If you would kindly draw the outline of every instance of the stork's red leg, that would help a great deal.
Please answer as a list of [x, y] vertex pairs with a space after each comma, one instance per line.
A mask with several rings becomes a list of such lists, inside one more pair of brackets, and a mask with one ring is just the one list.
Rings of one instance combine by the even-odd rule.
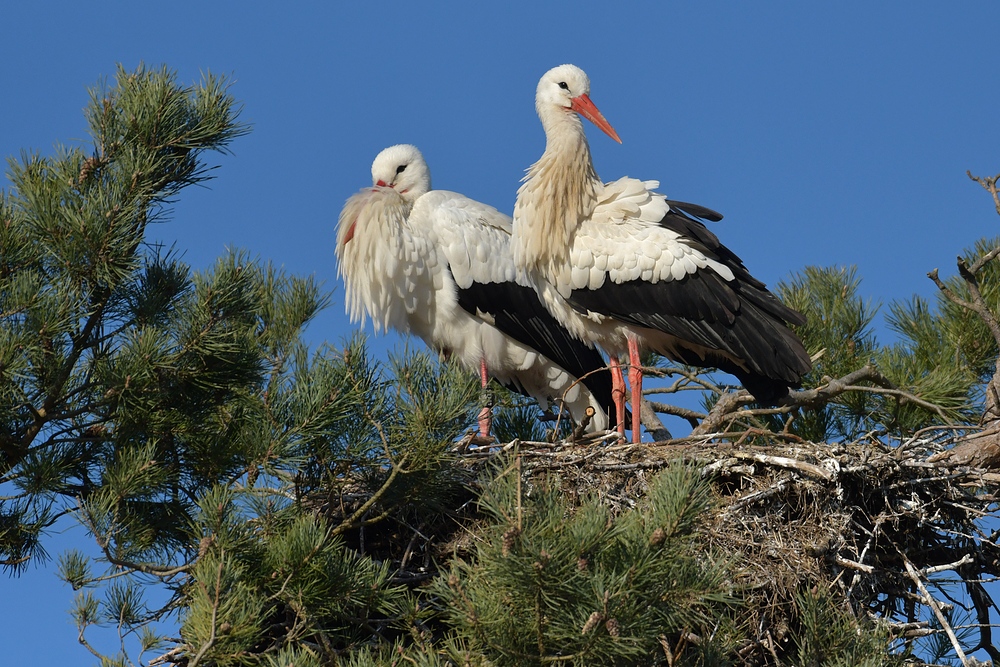
[[[491, 407], [485, 403], [481, 409], [478, 419], [479, 427], [479, 435], [484, 438], [488, 438], [491, 426]], [[482, 357], [480, 366], [481, 376], [481, 387], [485, 390], [489, 382], [485, 357]], [[484, 398], [486, 394], [484, 390], [483, 394]]]
[[629, 370], [629, 381], [631, 389], [632, 433], [632, 443], [639, 443], [641, 439], [641, 412], [642, 390], [642, 366], [637, 342], [629, 336], [628, 341], [628, 347], [630, 363]]
[[609, 355], [609, 360], [612, 379], [612, 398], [615, 404], [617, 415], [617, 429], [620, 435], [624, 437], [625, 427], [625, 384], [623, 375], [617, 355]]

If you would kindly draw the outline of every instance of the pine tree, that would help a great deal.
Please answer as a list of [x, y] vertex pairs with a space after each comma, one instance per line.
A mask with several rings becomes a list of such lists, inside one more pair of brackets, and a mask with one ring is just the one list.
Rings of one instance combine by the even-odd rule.
[[[206, 442], [184, 449], [174, 441], [196, 436], [202, 421], [242, 389], [260, 381], [264, 366], [253, 360], [253, 284], [238, 258], [225, 259], [214, 274], [194, 281], [187, 267], [169, 255], [144, 247], [144, 231], [182, 189], [209, 177], [200, 157], [208, 150], [222, 150], [247, 129], [236, 121], [238, 110], [224, 79], [208, 76], [197, 88], [180, 88], [169, 71], [140, 69], [130, 74], [119, 70], [116, 87], [95, 87], [87, 114], [94, 145], [89, 153], [79, 148], [59, 148], [55, 157], [26, 154], [9, 168], [13, 189], [0, 200], [0, 296], [4, 323], [0, 340], [0, 447], [4, 483], [13, 488], [0, 505], [0, 557], [7, 568], [20, 568], [41, 552], [40, 533], [80, 498], [104, 498], [101, 516], [118, 511], [138, 552], [179, 546], [171, 515], [187, 502], [179, 493], [161, 505], [157, 529], [145, 525], [153, 508], [144, 487], [151, 484], [165, 488], [179, 476], [195, 478], [235, 463], [225, 449], [217, 451]], [[159, 459], [160, 465], [141, 465]]]
[[[889, 304], [888, 321], [900, 340], [884, 345], [874, 334], [879, 305], [863, 300], [855, 269], [807, 267], [778, 287], [781, 297], [808, 317], [799, 333], [816, 360], [814, 371], [784, 405], [766, 409], [710, 373], [649, 360], [677, 381], [662, 391], [701, 391], [703, 411], [656, 403], [657, 410], [689, 419], [693, 433], [675, 440], [641, 445], [575, 439], [562, 421], [557, 433], [539, 420], [537, 407], [499, 389], [495, 449], [469, 449], [480, 396], [475, 377], [422, 351], [375, 361], [361, 336], [309, 350], [302, 331], [330, 299], [312, 279], [295, 277], [235, 250], [199, 271], [145, 240], [146, 225], [163, 218], [184, 188], [210, 177], [206, 157], [248, 132], [224, 77], [184, 87], [168, 69], [140, 67], [94, 89], [87, 111], [92, 147], [59, 149], [52, 158], [29, 153], [10, 163], [11, 188], [0, 199], [0, 561], [13, 576], [45, 555], [45, 533], [68, 519], [82, 522], [100, 551], [98, 559], [73, 550], [59, 556], [60, 573], [78, 592], [72, 612], [82, 642], [102, 665], [543, 665], [884, 665], [952, 660], [978, 649], [1000, 659], [991, 642], [989, 582], [1000, 574], [1000, 548], [984, 519], [996, 516], [998, 391], [998, 240], [983, 240], [966, 252], [957, 277], [939, 281], [940, 296]], [[121, 653], [103, 656], [88, 639], [107, 629], [123, 638]], [[980, 181], [1000, 207], [995, 178]]]
[[[72, 513], [85, 525], [104, 554], [95, 564], [76, 551], [60, 557], [61, 574], [81, 592], [73, 613], [83, 638], [90, 627], [111, 622], [124, 634], [139, 634], [143, 651], [161, 644], [147, 624], [177, 610], [192, 663], [266, 644], [270, 625], [288, 616], [296, 630], [286, 640], [321, 637], [339, 646], [359, 632], [354, 621], [399, 600], [400, 586], [387, 584], [387, 568], [345, 546], [345, 533], [378, 523], [391, 508], [403, 508], [416, 517], [441, 511], [435, 500], [461, 489], [457, 473], [443, 463], [454, 432], [469, 423], [477, 386], [461, 372], [417, 353], [384, 368], [370, 360], [361, 338], [310, 353], [300, 338], [304, 327], [329, 300], [313, 280], [290, 277], [234, 251], [208, 271], [194, 272], [171, 254], [144, 244], [145, 227], [162, 216], [182, 189], [209, 177], [202, 156], [246, 132], [224, 79], [208, 76], [197, 86], [182, 87], [169, 70], [140, 68], [133, 72], [119, 71], [114, 85], [95, 87], [88, 112], [93, 150], [61, 149], [52, 159], [30, 154], [11, 166], [12, 192], [3, 196], [0, 285], [0, 368], [4, 415], [0, 435], [5, 495], [0, 503], [2, 563], [14, 572], [44, 554], [43, 535], [63, 514]], [[142, 593], [151, 578], [173, 593], [166, 606], [148, 610]], [[327, 626], [341, 618], [339, 632]]]

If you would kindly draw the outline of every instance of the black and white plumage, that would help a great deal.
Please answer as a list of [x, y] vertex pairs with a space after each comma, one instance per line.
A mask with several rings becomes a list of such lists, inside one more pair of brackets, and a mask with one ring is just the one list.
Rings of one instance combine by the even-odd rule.
[[[611, 399], [612, 379], [599, 352], [574, 337], [556, 322], [539, 300], [532, 286], [517, 276], [510, 253], [511, 219], [495, 209], [451, 191], [430, 190], [430, 173], [420, 152], [411, 145], [396, 145], [383, 150], [372, 164], [373, 185], [348, 198], [339, 217], [336, 251], [339, 272], [346, 285], [346, 309], [354, 322], [371, 316], [376, 332], [390, 328], [417, 335], [435, 350], [482, 374], [484, 384], [488, 373], [507, 386], [535, 398], [544, 408], [552, 401], [561, 402], [578, 422], [592, 407], [591, 429], [606, 430]], [[481, 431], [488, 431], [488, 424], [481, 423]]]
[[786, 394], [812, 366], [808, 355], [789, 325], [804, 323], [802, 315], [787, 307], [748, 272], [741, 260], [707, 229], [702, 220], [717, 221], [722, 216], [704, 207], [669, 200], [654, 190], [660, 183], [627, 178], [603, 184], [594, 169], [580, 114], [618, 142], [620, 138], [589, 98], [589, 78], [574, 65], [562, 65], [544, 74], [536, 90], [536, 108], [546, 134], [546, 148], [541, 158], [529, 168], [515, 204], [512, 250], [516, 264], [537, 287], [543, 301], [557, 319], [582, 340], [599, 345], [610, 354], [617, 401], [624, 401], [624, 387], [617, 356], [628, 351], [632, 389], [633, 439], [638, 442], [638, 402], [641, 396], [640, 348], [650, 349], [688, 365], [719, 368], [735, 375], [759, 401], [771, 402]]

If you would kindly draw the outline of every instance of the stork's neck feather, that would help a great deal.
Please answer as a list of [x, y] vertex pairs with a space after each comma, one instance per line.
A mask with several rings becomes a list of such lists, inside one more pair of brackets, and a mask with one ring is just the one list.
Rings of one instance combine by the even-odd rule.
[[405, 316], [399, 312], [404, 302], [394, 297], [400, 288], [394, 282], [400, 279], [399, 271], [395, 270], [406, 251], [404, 236], [412, 205], [391, 188], [364, 188], [347, 200], [339, 216], [336, 251], [338, 272], [345, 282], [345, 307], [352, 321], [364, 325], [366, 314], [370, 315], [377, 332], [394, 326]]
[[539, 114], [546, 133], [546, 148], [540, 159], [530, 167], [519, 189], [514, 213], [516, 241], [513, 248], [515, 262], [521, 267], [531, 269], [543, 269], [556, 266], [567, 261], [569, 248], [580, 222], [592, 216], [602, 185], [594, 169], [587, 140], [579, 116], [563, 108], [555, 108]]

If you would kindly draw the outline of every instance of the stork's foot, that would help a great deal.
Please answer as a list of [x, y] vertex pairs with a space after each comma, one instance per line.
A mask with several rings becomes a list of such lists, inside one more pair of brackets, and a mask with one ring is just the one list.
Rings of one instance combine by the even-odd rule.
[[479, 435], [484, 438], [489, 438], [490, 434], [492, 419], [492, 408], [495, 403], [495, 396], [488, 384], [488, 380], [484, 377], [481, 393], [481, 402], [483, 406], [480, 411], [478, 418], [479, 431]]
[[641, 413], [643, 405], [642, 390], [642, 384], [643, 378], [642, 373], [641, 358], [637, 343], [631, 336], [628, 340], [628, 348], [630, 360], [628, 372], [631, 390], [632, 432], [632, 444], [638, 444], [641, 440]]
[[621, 438], [624, 439], [625, 429], [625, 396], [626, 394], [624, 376], [617, 356], [611, 355], [609, 358], [609, 365], [612, 377], [612, 399], [615, 405], [617, 416], [617, 429]]
[[460, 454], [466, 454], [470, 449], [481, 448], [488, 448], [496, 446], [496, 441], [492, 436], [483, 437], [473, 430], [469, 430], [456, 445], [454, 451]]
[[479, 433], [479, 437], [484, 438], [490, 438], [491, 422], [491, 417], [492, 415], [490, 407], [486, 406], [481, 409], [478, 417]]
[[487, 434], [486, 436], [478, 435], [473, 435], [469, 440], [469, 445], [476, 447], [491, 447], [497, 444], [495, 438]]

